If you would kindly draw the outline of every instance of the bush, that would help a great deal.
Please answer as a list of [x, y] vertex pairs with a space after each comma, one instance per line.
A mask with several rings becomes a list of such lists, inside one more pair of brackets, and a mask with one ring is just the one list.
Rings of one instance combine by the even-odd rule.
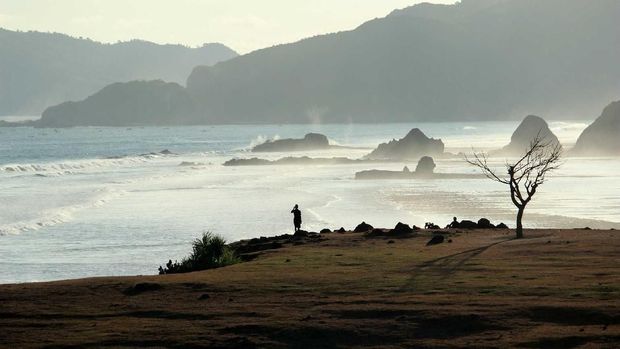
[[218, 235], [213, 234], [209, 232], [204, 232], [201, 238], [195, 240], [192, 244], [193, 249], [189, 257], [184, 258], [180, 263], [176, 261], [173, 263], [170, 259], [165, 267], [159, 266], [159, 274], [170, 274], [185, 273], [210, 269], [218, 268], [238, 263], [240, 261], [237, 257], [234, 252], [226, 243], [225, 239]]

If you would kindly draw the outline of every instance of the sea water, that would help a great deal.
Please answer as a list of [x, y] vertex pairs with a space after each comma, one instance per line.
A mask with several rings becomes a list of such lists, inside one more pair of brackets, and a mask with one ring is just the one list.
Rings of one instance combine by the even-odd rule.
[[[505, 186], [485, 179], [355, 181], [355, 172], [374, 168], [400, 171], [405, 165], [413, 169], [416, 162], [350, 165], [223, 167], [223, 162], [232, 158], [260, 157], [274, 159], [290, 155], [282, 153], [252, 154], [248, 149], [266, 139], [300, 137], [309, 132], [322, 132], [334, 143], [350, 147], [297, 154], [318, 157], [346, 156], [358, 159], [382, 142], [403, 137], [411, 128], [418, 127], [431, 137], [443, 139], [449, 152], [456, 153], [499, 148], [508, 143], [517, 122], [489, 123], [435, 123], [362, 125], [272, 125], [106, 128], [89, 127], [62, 129], [0, 128], [0, 283], [42, 281], [94, 276], [152, 274], [169, 259], [180, 259], [189, 253], [192, 241], [207, 230], [222, 235], [229, 241], [292, 232], [292, 205], [299, 204], [303, 213], [304, 229], [316, 231], [325, 228], [353, 228], [363, 220], [377, 227], [393, 227], [398, 221], [420, 226], [429, 221], [445, 226], [454, 217], [474, 220], [484, 217], [513, 226], [515, 212]], [[620, 160], [608, 158], [568, 159], [561, 169], [544, 184], [527, 210], [524, 225], [534, 228], [620, 227]], [[551, 128], [569, 148], [589, 122], [550, 122]], [[474, 174], [478, 171], [457, 157], [443, 160], [437, 159], [436, 172]], [[501, 170], [503, 159], [496, 159], [495, 165]]]

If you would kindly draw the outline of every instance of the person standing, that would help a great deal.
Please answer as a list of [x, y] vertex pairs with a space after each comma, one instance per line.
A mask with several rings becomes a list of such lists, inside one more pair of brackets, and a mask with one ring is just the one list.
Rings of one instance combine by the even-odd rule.
[[296, 204], [291, 212], [293, 215], [294, 216], [293, 221], [295, 229], [295, 232], [299, 231], [301, 229], [302, 219], [301, 211], [299, 210], [299, 206]]

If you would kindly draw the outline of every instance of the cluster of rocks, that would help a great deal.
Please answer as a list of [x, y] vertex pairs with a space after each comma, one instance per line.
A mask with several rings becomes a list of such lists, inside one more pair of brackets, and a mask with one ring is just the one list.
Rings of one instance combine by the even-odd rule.
[[456, 221], [456, 216], [452, 223], [451, 223], [445, 228], [450, 229], [464, 229], [468, 230], [479, 229], [510, 229], [507, 225], [503, 223], [496, 225], [492, 224], [489, 219], [485, 218], [479, 219], [477, 223], [473, 221], [468, 220]]
[[319, 233], [300, 230], [295, 233], [294, 235], [288, 234], [272, 237], [265, 237], [255, 238], [248, 240], [244, 240], [233, 243], [229, 245], [230, 247], [241, 260], [245, 261], [249, 261], [253, 260], [259, 256], [261, 252], [270, 250], [279, 249], [287, 245], [299, 245], [309, 243], [318, 243], [326, 240]]

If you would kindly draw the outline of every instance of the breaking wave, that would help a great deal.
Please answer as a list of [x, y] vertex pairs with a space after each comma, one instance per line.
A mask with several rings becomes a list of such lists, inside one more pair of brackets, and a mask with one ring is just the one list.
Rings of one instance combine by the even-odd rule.
[[46, 210], [39, 213], [37, 218], [0, 225], [0, 236], [9, 235], [16, 235], [25, 232], [39, 230], [43, 228], [65, 223], [73, 220], [75, 214], [80, 211], [88, 209], [102, 206], [112, 199], [123, 194], [121, 191], [114, 191], [107, 189], [101, 189], [99, 193], [88, 202]]

